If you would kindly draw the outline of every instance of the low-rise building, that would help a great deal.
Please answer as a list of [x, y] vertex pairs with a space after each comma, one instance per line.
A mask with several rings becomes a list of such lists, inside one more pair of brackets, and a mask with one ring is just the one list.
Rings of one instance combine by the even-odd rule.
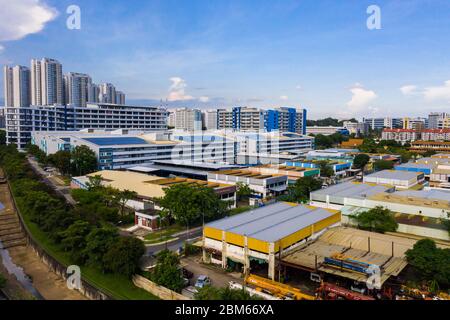
[[413, 187], [419, 184], [424, 182], [425, 178], [425, 174], [422, 172], [416, 172], [396, 170], [383, 170], [367, 175], [363, 176], [363, 182], [368, 183], [383, 184], [388, 185], [392, 185], [400, 189], [408, 189]]
[[426, 141], [450, 141], [450, 128], [445, 128], [447, 129], [427, 129], [422, 131], [421, 134], [421, 140]]
[[320, 176], [320, 169], [316, 168], [306, 168], [284, 165], [263, 165], [261, 166], [250, 167], [246, 169], [252, 172], [263, 174], [277, 174], [284, 175], [288, 176], [288, 183], [295, 183], [299, 178], [304, 177], [315, 177]]
[[419, 236], [446, 240], [450, 240], [448, 231], [443, 221], [449, 219], [448, 214], [450, 211], [450, 191], [436, 190], [425, 190], [417, 191], [411, 190], [395, 191], [395, 187], [384, 185], [379, 185], [363, 183], [348, 182], [329, 187], [329, 188], [315, 191], [310, 194], [310, 204], [317, 207], [336, 209], [341, 210], [342, 216], [342, 223], [347, 224], [354, 224], [354, 220], [350, 217], [363, 211], [366, 211], [379, 206], [386, 208], [392, 211], [399, 226], [397, 230], [399, 232], [411, 234]]
[[265, 199], [269, 196], [275, 196], [284, 192], [287, 188], [288, 178], [286, 175], [276, 174], [262, 174], [246, 169], [241, 169], [237, 170], [228, 170], [208, 173], [208, 182], [211, 182], [236, 185], [239, 181], [245, 184], [253, 191], [253, 197]]
[[394, 140], [397, 142], [404, 144], [415, 141], [419, 139], [420, 139], [420, 131], [418, 131], [414, 129], [384, 129], [382, 132], [382, 140]]
[[307, 126], [306, 129], [306, 134], [315, 135], [319, 134], [324, 135], [331, 135], [335, 133], [340, 133], [344, 135], [349, 135], [350, 133], [348, 129], [344, 127], [323, 126]]
[[71, 187], [76, 188], [88, 189], [89, 177], [100, 176], [102, 180], [102, 185], [109, 186], [122, 191], [127, 190], [137, 192], [137, 198], [127, 201], [126, 205], [136, 211], [135, 216], [136, 225], [140, 227], [153, 229], [155, 225], [155, 220], [158, 215], [158, 211], [162, 209], [154, 200], [165, 196], [165, 189], [178, 184], [183, 184], [204, 186], [213, 189], [220, 199], [229, 203], [231, 209], [236, 207], [236, 187], [231, 184], [214, 183], [201, 180], [182, 178], [178, 177], [172, 178], [165, 178], [139, 173], [126, 171], [104, 170], [84, 176], [72, 178]]
[[450, 141], [425, 141], [421, 140], [419, 141], [415, 141], [411, 143], [411, 147], [409, 149], [410, 151], [419, 152], [433, 151], [438, 152], [449, 153], [450, 151]]
[[[347, 170], [351, 169], [352, 165], [352, 162], [336, 161], [332, 161], [328, 160], [328, 164], [333, 170], [335, 176], [344, 176], [347, 174]], [[319, 164], [321, 160], [300, 160], [298, 161], [287, 161], [285, 164], [288, 166], [300, 168], [320, 168], [320, 164]]]
[[328, 228], [339, 224], [341, 218], [338, 211], [315, 208], [309, 206], [279, 202], [259, 208], [237, 215], [209, 223], [203, 228], [203, 261], [219, 264], [224, 268], [234, 264], [242, 264], [244, 274], [249, 273], [255, 263], [267, 265], [269, 279], [275, 279], [275, 259], [277, 254], [290, 250], [307, 239]]

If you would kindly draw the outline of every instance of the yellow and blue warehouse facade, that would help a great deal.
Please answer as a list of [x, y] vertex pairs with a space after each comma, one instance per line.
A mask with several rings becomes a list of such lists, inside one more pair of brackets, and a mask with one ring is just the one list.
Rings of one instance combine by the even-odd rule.
[[341, 221], [340, 211], [284, 202], [277, 203], [262, 207], [237, 215], [218, 220], [205, 225], [203, 232], [203, 257], [205, 261], [220, 264], [226, 269], [228, 260], [240, 263], [244, 266], [244, 272], [248, 272], [251, 258], [268, 262], [268, 277], [274, 279], [275, 273], [275, 256], [321, 231], [331, 226], [336, 225]]

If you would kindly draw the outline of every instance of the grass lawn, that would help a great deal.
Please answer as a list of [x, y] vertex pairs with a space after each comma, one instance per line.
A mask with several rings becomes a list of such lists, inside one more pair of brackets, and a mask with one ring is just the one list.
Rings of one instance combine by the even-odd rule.
[[[93, 285], [101, 289], [115, 298], [119, 300], [154, 300], [159, 298], [142, 289], [137, 287], [133, 284], [132, 280], [120, 275], [114, 274], [105, 274], [95, 268], [83, 266], [85, 267], [81, 267], [82, 277]], [[24, 220], [28, 227], [34, 238], [44, 250], [60, 262], [67, 266], [72, 264], [67, 254], [63, 251], [48, 238], [45, 233], [41, 231], [38, 227], [25, 216]]]
[[176, 224], [174, 224], [163, 229], [151, 232], [144, 237], [146, 245], [147, 244], [149, 244], [161, 242], [169, 240], [173, 238], [172, 235], [179, 232], [186, 230], [186, 227], [180, 226]]

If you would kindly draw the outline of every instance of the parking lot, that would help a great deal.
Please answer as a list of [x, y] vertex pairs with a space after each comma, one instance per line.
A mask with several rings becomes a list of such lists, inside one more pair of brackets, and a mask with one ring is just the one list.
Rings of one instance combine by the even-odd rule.
[[199, 275], [207, 275], [211, 280], [211, 285], [218, 287], [224, 287], [228, 286], [230, 281], [232, 281], [243, 284], [243, 280], [240, 273], [231, 273], [227, 272], [219, 267], [212, 265], [206, 265], [201, 263], [201, 255], [196, 256], [192, 256], [188, 257], [182, 259], [181, 262], [185, 269], [191, 271], [194, 275], [190, 281], [190, 285], [195, 285], [195, 282]]

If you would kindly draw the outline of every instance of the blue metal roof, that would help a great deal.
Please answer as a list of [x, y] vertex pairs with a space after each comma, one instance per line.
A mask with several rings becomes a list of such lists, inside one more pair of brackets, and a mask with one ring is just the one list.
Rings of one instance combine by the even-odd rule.
[[127, 145], [144, 144], [148, 144], [146, 141], [140, 138], [134, 137], [99, 137], [97, 138], [85, 138], [83, 139], [87, 141], [100, 146], [113, 145]]

